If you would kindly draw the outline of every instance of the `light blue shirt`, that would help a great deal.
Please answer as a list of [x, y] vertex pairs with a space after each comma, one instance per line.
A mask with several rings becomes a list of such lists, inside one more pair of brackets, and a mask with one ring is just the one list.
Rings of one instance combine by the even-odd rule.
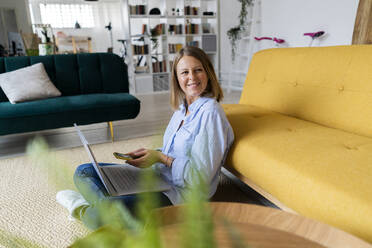
[[[206, 97], [200, 97], [191, 104], [188, 108], [190, 114], [186, 117], [186, 110], [184, 104], [180, 105], [180, 109], [174, 113], [166, 129], [163, 139], [162, 153], [174, 158], [171, 168], [167, 167], [161, 163], [156, 163], [154, 166], [155, 171], [167, 181], [172, 187], [170, 191], [163, 192], [170, 200], [174, 204], [180, 204], [184, 202], [183, 192], [192, 181], [192, 166], [199, 171], [203, 173], [210, 187], [209, 197], [213, 196], [218, 186], [221, 167], [226, 159], [227, 153], [234, 140], [234, 136], [233, 131], [220, 104], [215, 99]], [[182, 121], [184, 121], [180, 129], [178, 129]]]

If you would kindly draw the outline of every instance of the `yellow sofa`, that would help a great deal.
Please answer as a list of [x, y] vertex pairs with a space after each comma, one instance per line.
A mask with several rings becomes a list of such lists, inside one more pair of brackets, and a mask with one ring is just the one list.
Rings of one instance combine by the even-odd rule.
[[246, 78], [239, 104], [225, 104], [224, 108], [235, 133], [235, 141], [227, 159], [225, 168], [232, 172], [257, 191], [283, 209], [296, 212], [300, 214], [330, 224], [372, 243], [372, 46], [368, 45], [301, 48], [279, 48], [260, 51], [254, 55]]

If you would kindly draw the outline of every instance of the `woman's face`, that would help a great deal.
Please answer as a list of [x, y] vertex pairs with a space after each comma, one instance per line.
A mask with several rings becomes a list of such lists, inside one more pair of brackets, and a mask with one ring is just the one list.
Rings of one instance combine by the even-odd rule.
[[206, 88], [208, 83], [208, 79], [207, 74], [203, 66], [199, 60], [191, 56], [183, 56], [179, 61], [176, 69], [178, 82], [182, 90], [186, 96], [186, 100], [189, 105], [198, 98], [199, 98]]

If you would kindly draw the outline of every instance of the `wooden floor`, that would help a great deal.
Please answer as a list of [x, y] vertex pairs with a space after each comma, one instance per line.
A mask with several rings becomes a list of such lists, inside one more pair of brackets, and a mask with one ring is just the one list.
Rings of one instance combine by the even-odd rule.
[[[159, 94], [135, 95], [141, 102], [141, 111], [137, 118], [133, 120], [115, 121], [113, 123], [115, 140], [123, 140], [163, 133], [170, 118], [173, 112], [169, 103], [169, 93], [157, 93]], [[64, 149], [74, 147], [81, 146], [81, 142], [76, 133], [74, 128], [64, 128], [28, 133], [3, 136], [0, 136], [0, 159], [24, 155], [28, 142], [38, 136], [44, 137], [52, 149]], [[254, 191], [241, 182], [231, 174], [223, 169], [223, 175], [221, 178], [220, 185], [217, 192], [213, 198], [214, 201], [227, 201], [251, 203], [273, 206], [268, 201], [261, 197]], [[89, 143], [94, 144], [111, 142], [111, 138], [109, 128], [107, 123], [96, 124], [80, 126]], [[225, 93], [225, 97], [222, 103], [238, 103], [241, 92], [234, 91], [230, 93]]]

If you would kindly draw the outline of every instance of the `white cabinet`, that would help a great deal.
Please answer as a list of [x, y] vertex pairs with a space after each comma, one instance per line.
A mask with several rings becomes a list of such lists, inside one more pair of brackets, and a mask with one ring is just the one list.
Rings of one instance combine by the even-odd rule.
[[130, 88], [132, 93], [148, 93], [150, 88], [154, 92], [169, 90], [169, 85], [171, 77], [170, 73], [174, 58], [176, 54], [183, 46], [188, 45], [200, 47], [208, 54], [215, 67], [216, 73], [219, 71], [219, 39], [218, 35], [219, 21], [218, 11], [219, 5], [219, 0], [123, 0], [124, 15], [124, 25], [129, 49], [126, 61], [128, 61], [130, 81]]

